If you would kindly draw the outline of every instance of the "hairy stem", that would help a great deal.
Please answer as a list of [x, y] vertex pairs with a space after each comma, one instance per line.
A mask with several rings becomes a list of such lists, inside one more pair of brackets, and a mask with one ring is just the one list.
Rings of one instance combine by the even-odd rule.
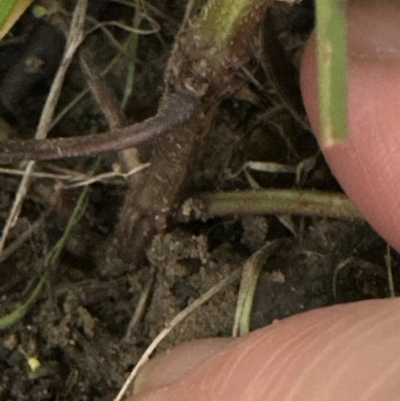
[[353, 218], [362, 219], [361, 213], [349, 200], [345, 195], [338, 193], [330, 193], [317, 191], [303, 190], [280, 190], [271, 189], [267, 190], [253, 190], [207, 194], [200, 197], [205, 209], [206, 216], [237, 214], [291, 214], [317, 216], [340, 218]]

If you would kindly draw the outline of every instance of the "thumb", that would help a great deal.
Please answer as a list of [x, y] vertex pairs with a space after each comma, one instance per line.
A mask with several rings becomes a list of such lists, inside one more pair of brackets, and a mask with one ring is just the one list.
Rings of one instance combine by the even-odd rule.
[[[345, 143], [332, 145], [328, 147], [321, 143], [322, 150], [331, 169], [345, 191], [362, 212], [371, 225], [393, 246], [400, 251], [400, 118], [400, 31], [397, 24], [400, 19], [400, 3], [392, 0], [355, 0], [349, 2], [348, 35], [348, 137]], [[315, 41], [313, 37], [306, 48], [302, 63], [301, 76], [301, 83], [303, 98], [313, 131], [318, 135], [319, 129], [315, 45]]]
[[[199, 353], [188, 345], [184, 346], [184, 352], [174, 351], [159, 364], [154, 363], [147, 375], [153, 379], [152, 389], [148, 381], [146, 389], [128, 401], [203, 401], [207, 400], [230, 401], [338, 401], [398, 401], [400, 391], [400, 383], [398, 379], [400, 372], [400, 299], [383, 299], [339, 305], [300, 314], [275, 323], [238, 340], [220, 344], [220, 349], [213, 348], [216, 344], [200, 345], [200, 349], [208, 355], [207, 359], [196, 357], [198, 365], [185, 361], [184, 354], [188, 358]], [[176, 369], [179, 374], [165, 382], [164, 371], [168, 364], [171, 370]], [[181, 365], [186, 365], [186, 371]]]

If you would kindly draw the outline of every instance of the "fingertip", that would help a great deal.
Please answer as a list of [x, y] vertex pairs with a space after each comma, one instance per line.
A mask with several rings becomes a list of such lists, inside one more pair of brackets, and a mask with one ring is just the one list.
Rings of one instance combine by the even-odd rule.
[[[369, 0], [365, 2], [352, 1], [349, 15], [349, 52], [347, 76], [348, 88], [348, 137], [345, 142], [327, 146], [320, 141], [321, 148], [333, 173], [349, 197], [359, 208], [368, 221], [382, 237], [400, 251], [400, 183], [398, 179], [400, 172], [400, 164], [398, 160], [400, 153], [400, 139], [398, 133], [400, 122], [400, 58], [395, 51], [395, 41], [400, 46], [397, 25], [395, 30], [388, 25], [382, 26], [385, 20], [389, 25], [400, 19], [400, 7], [386, 0], [380, 3], [375, 0]], [[318, 139], [320, 129], [319, 122], [315, 40], [312, 36], [306, 47], [301, 66], [301, 86], [304, 103], [311, 126]]]
[[345, 401], [376, 400], [397, 401], [400, 389], [398, 378], [400, 371], [400, 317], [398, 313], [400, 299], [372, 300], [323, 308], [291, 317], [254, 332], [249, 335], [231, 343], [199, 365], [168, 385], [142, 392], [129, 401], [201, 401], [208, 400], [229, 401], [261, 400], [278, 401]]
[[166, 351], [147, 362], [140, 371], [134, 383], [133, 393], [138, 394], [159, 387], [165, 387], [178, 380], [187, 373], [209, 359], [218, 352], [222, 350], [226, 345], [235, 340], [232, 338], [210, 338], [208, 339], [196, 340], [189, 343], [185, 343]]

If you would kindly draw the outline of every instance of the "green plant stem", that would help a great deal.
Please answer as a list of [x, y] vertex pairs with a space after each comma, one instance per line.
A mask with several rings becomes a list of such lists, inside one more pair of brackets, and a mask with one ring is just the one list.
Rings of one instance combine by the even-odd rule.
[[349, 200], [345, 195], [338, 193], [331, 193], [307, 190], [286, 190], [271, 189], [267, 190], [250, 190], [218, 193], [201, 195], [200, 199], [204, 206], [206, 216], [238, 214], [288, 214], [318, 216], [351, 219], [362, 219], [361, 213]]
[[207, 48], [207, 53], [221, 60], [229, 56], [229, 51], [234, 54], [237, 49], [252, 33], [255, 26], [263, 17], [267, 9], [273, 2], [273, 0], [209, 0], [193, 24], [193, 30], [194, 36], [198, 38], [200, 48]]

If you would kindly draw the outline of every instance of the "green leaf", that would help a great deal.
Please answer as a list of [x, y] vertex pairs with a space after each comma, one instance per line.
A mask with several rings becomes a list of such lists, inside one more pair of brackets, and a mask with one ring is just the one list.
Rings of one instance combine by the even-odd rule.
[[2, 39], [27, 8], [31, 4], [33, 0], [0, 0], [0, 40]]

